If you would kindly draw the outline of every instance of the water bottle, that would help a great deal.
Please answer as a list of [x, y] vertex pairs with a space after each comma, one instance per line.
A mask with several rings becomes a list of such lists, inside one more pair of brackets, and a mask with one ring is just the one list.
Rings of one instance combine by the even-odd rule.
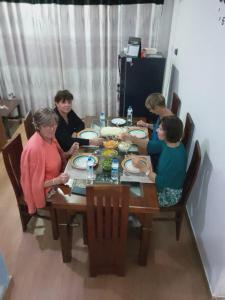
[[133, 110], [131, 106], [129, 106], [127, 110], [127, 125], [130, 126], [132, 125], [133, 114]]
[[87, 162], [87, 179], [91, 181], [92, 181], [94, 177], [93, 164], [94, 164], [93, 162], [93, 158], [90, 156], [89, 155]]
[[100, 125], [101, 129], [103, 127], [105, 127], [105, 113], [103, 112], [101, 112], [100, 117]]
[[112, 162], [111, 177], [112, 180], [118, 183], [119, 171], [119, 163], [118, 159], [114, 158]]

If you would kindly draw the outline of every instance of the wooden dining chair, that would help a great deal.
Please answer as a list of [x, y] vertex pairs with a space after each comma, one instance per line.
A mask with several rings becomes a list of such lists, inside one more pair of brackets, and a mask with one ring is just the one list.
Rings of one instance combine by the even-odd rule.
[[190, 114], [188, 113], [187, 112], [186, 118], [184, 130], [183, 137], [181, 141], [185, 147], [188, 152], [190, 146], [194, 130], [194, 124]]
[[128, 215], [129, 195], [129, 187], [124, 185], [96, 185], [96, 186], [87, 186], [87, 230], [89, 254], [89, 260], [90, 276], [95, 276], [99, 274], [106, 274], [113, 273], [121, 276], [125, 276], [125, 260], [127, 240]]
[[29, 111], [25, 117], [24, 122], [25, 134], [26, 132], [27, 139], [31, 139], [29, 138], [35, 133], [35, 129], [33, 123], [33, 117], [31, 111]]
[[40, 210], [45, 210], [49, 211], [49, 216], [41, 215], [37, 213], [31, 216], [28, 212], [28, 208], [24, 200], [22, 188], [20, 182], [20, 162], [21, 156], [23, 149], [22, 142], [20, 133], [15, 138], [12, 139], [3, 147], [2, 151], [5, 167], [9, 177], [15, 193], [18, 207], [23, 231], [25, 232], [27, 228], [28, 223], [33, 216], [42, 218], [47, 219], [51, 221], [52, 229], [53, 239], [58, 239], [59, 236], [57, 223], [55, 210], [52, 209], [51, 205], [47, 206]]
[[178, 241], [180, 237], [180, 233], [183, 217], [185, 213], [186, 209], [186, 204], [194, 184], [197, 177], [197, 176], [201, 161], [201, 153], [200, 146], [198, 141], [196, 141], [195, 144], [193, 153], [192, 157], [186, 176], [180, 201], [175, 205], [174, 206], [166, 207], [161, 207], [160, 209], [160, 213], [169, 212], [173, 212], [175, 216], [171, 217], [157, 217], [152, 220], [156, 221], [175, 221], [176, 225], [176, 240]]
[[180, 99], [176, 93], [173, 93], [171, 108], [172, 113], [177, 116], [178, 116], [178, 115], [180, 108], [181, 104], [181, 100]]

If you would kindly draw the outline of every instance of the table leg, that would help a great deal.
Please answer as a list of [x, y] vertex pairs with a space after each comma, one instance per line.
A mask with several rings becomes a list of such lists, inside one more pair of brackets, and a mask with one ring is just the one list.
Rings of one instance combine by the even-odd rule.
[[63, 262], [71, 262], [72, 257], [71, 253], [72, 249], [72, 228], [70, 225], [70, 216], [66, 210], [59, 209], [58, 211], [57, 209], [57, 215], [59, 232], [61, 247]]
[[6, 117], [2, 117], [2, 120], [5, 128], [6, 136], [7, 134], [8, 138], [11, 138], [10, 130], [9, 129], [9, 125], [8, 118]]
[[20, 104], [17, 105], [18, 117], [20, 124], [22, 123], [22, 116], [21, 111]]
[[142, 227], [141, 236], [139, 254], [138, 261], [140, 265], [146, 266], [147, 264], [148, 255], [150, 242], [150, 236], [152, 228], [152, 217], [150, 214], [146, 214], [140, 218], [141, 224], [142, 222]]

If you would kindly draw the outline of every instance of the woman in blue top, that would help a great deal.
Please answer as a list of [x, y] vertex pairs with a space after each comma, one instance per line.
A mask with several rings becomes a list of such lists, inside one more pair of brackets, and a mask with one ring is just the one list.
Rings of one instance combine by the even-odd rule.
[[151, 164], [146, 159], [146, 164], [143, 164], [141, 157], [135, 156], [132, 160], [134, 165], [147, 175], [156, 185], [158, 194], [159, 206], [171, 206], [176, 204], [179, 200], [181, 196], [183, 184], [185, 179], [187, 162], [187, 154], [183, 145], [180, 141], [183, 133], [183, 125], [181, 120], [175, 116], [169, 116], [162, 119], [158, 129], [157, 128], [158, 141], [149, 141], [147, 145], [147, 150], [149, 154], [160, 154], [159, 161], [156, 171], [154, 172]]
[[[173, 115], [173, 113], [166, 106], [165, 100], [164, 96], [160, 93], [151, 93], [147, 98], [145, 102], [145, 105], [148, 110], [152, 113], [158, 116], [157, 120], [154, 124], [150, 124], [145, 122], [141, 120], [137, 122], [137, 125], [143, 127], [147, 128], [151, 130], [151, 133], [150, 140], [155, 141], [153, 140], [158, 140], [157, 130], [159, 126], [160, 122], [162, 118], [168, 116]], [[152, 164], [154, 170], [156, 170], [158, 164], [159, 156], [158, 154], [153, 154], [152, 152], [151, 156], [151, 160]]]

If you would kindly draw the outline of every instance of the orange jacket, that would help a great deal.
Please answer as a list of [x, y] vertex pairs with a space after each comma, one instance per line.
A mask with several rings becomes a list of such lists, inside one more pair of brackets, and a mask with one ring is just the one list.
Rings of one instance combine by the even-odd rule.
[[[29, 140], [24, 149], [21, 158], [21, 184], [23, 191], [24, 195], [24, 199], [28, 206], [28, 210], [30, 214], [35, 213], [37, 208], [41, 208], [45, 207], [45, 197], [46, 189], [44, 188], [45, 174], [45, 169], [46, 153], [44, 150], [44, 141], [37, 131]], [[56, 140], [53, 141], [57, 144], [61, 158], [62, 156], [62, 151], [58, 144]]]

